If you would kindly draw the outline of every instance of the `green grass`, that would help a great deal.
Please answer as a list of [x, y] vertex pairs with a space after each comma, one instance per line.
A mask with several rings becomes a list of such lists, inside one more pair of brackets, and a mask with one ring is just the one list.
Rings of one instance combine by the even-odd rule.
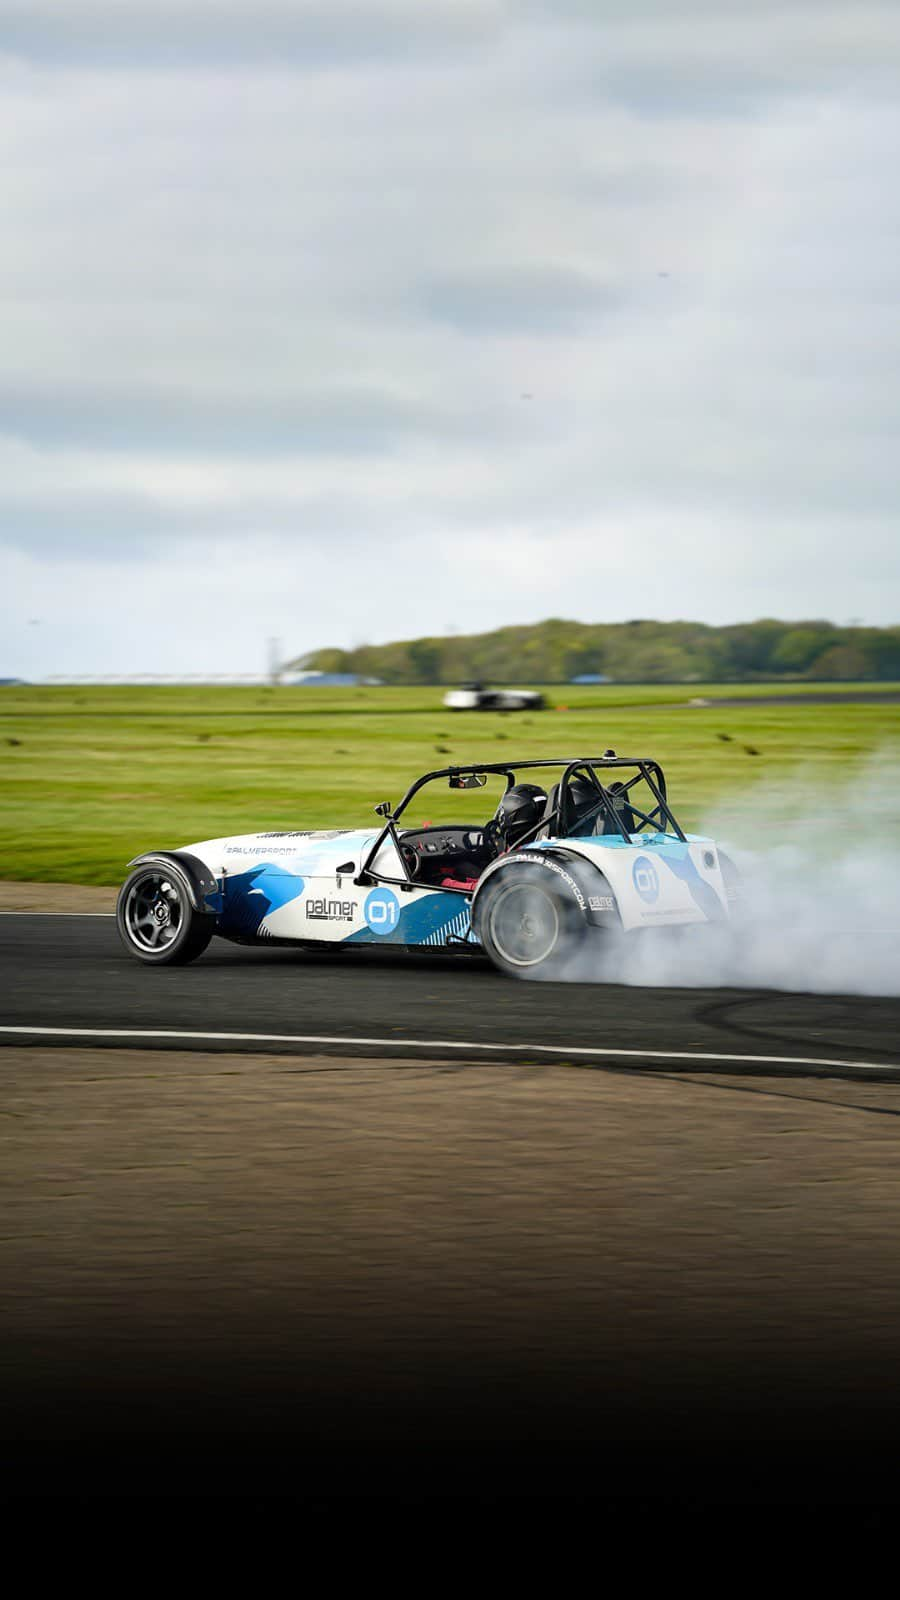
[[[372, 805], [385, 798], [396, 802], [413, 778], [429, 768], [516, 756], [571, 756], [615, 747], [620, 753], [656, 756], [665, 768], [675, 812], [686, 827], [696, 829], [714, 806], [739, 832], [753, 823], [755, 785], [787, 786], [798, 770], [841, 780], [876, 750], [900, 747], [900, 703], [685, 707], [688, 698], [744, 698], [780, 691], [774, 686], [551, 686], [545, 713], [451, 713], [441, 706], [441, 689], [385, 688], [343, 689], [160, 687], [7, 687], [0, 689], [0, 878], [116, 883], [129, 859], [141, 850], [256, 829], [374, 824]], [[486, 793], [461, 796], [435, 788], [409, 811], [410, 822], [478, 816], [491, 804]], [[822, 692], [822, 686], [782, 685], [785, 694]], [[866, 684], [865, 692], [897, 686]]]

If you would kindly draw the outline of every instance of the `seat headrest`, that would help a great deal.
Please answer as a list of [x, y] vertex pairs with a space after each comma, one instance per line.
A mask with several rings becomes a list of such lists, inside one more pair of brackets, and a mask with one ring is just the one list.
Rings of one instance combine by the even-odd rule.
[[556, 783], [549, 790], [543, 813], [542, 823], [535, 837], [549, 836], [549, 821], [557, 807], [560, 784]]

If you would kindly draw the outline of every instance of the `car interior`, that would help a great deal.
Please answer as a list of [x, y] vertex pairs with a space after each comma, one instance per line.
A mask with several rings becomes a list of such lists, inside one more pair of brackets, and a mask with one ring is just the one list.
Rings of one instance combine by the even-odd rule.
[[[428, 825], [399, 831], [399, 845], [410, 878], [431, 886], [473, 890], [480, 876], [497, 856], [516, 846], [523, 838], [526, 843], [560, 836], [560, 781], [552, 784], [543, 799], [543, 808], [524, 824], [505, 822], [503, 812], [504, 796], [494, 815], [480, 826], [453, 824]], [[649, 826], [665, 829], [665, 819], [656, 820], [630, 799], [633, 786], [641, 781], [639, 774], [625, 782], [614, 780], [602, 788], [591, 767], [587, 766], [572, 774], [568, 783], [567, 812], [564, 837], [580, 837], [631, 834]], [[611, 802], [615, 816], [604, 802], [604, 794]], [[512, 784], [506, 794], [517, 792]]]

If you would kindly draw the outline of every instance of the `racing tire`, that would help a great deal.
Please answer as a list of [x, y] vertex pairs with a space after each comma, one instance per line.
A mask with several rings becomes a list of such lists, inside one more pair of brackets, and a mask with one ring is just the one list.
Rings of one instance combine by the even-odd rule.
[[195, 959], [206, 949], [215, 931], [216, 919], [212, 914], [199, 913], [194, 909], [187, 880], [179, 869], [170, 863], [147, 863], [137, 867], [124, 884], [118, 898], [116, 916], [119, 935], [129, 953], [147, 964], [185, 964]]
[[477, 914], [477, 932], [485, 951], [500, 970], [510, 975], [523, 978], [539, 976], [543, 978], [561, 975], [586, 936], [584, 917], [575, 894], [565, 878], [537, 864], [527, 864], [498, 870], [485, 886], [479, 899]]

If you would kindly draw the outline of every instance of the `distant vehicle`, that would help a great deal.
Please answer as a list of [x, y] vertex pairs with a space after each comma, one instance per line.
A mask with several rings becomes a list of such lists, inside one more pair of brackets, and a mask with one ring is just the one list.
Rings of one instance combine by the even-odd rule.
[[338, 687], [381, 686], [382, 679], [350, 673], [330, 673], [307, 670], [294, 673], [281, 674], [279, 680], [284, 687]]
[[515, 710], [539, 710], [545, 707], [544, 695], [536, 691], [516, 689], [489, 689], [479, 683], [469, 683], [446, 693], [443, 700], [444, 706], [452, 710], [510, 711]]
[[[610, 749], [599, 756], [450, 767], [420, 776], [394, 808], [388, 801], [375, 806], [379, 825], [354, 829], [278, 831], [219, 838], [136, 857], [117, 901], [119, 935], [129, 953], [147, 964], [187, 963], [205, 950], [214, 934], [241, 944], [338, 950], [385, 946], [484, 952], [501, 971], [514, 976], [565, 976], [579, 953], [617, 934], [629, 938], [644, 929], [727, 923], [741, 908], [737, 871], [713, 840], [684, 833], [670, 808], [662, 768], [651, 758], [619, 758]], [[404, 826], [399, 821], [420, 791], [435, 783], [457, 791], [454, 822]], [[484, 789], [493, 778], [500, 798], [486, 821], [483, 801], [466, 821], [468, 792]]]

